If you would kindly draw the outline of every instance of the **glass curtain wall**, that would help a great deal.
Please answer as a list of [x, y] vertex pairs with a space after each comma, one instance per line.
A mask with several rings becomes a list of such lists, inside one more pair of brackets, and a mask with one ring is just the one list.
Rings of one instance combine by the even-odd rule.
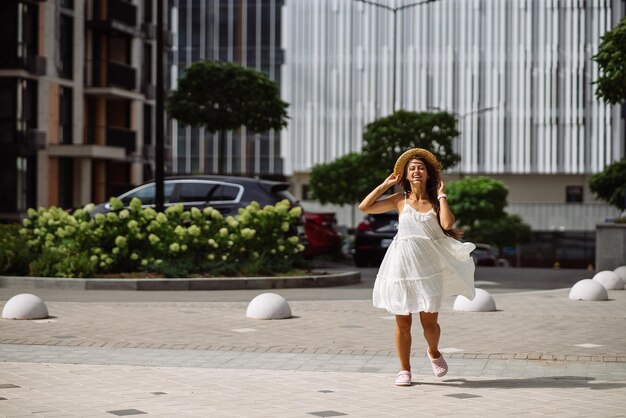
[[[281, 83], [281, 66], [284, 61], [281, 45], [281, 13], [283, 0], [170, 0], [172, 7], [172, 30], [175, 36], [170, 58], [172, 88], [176, 87], [176, 77], [183, 75], [186, 67], [199, 60], [216, 60], [232, 62], [264, 72], [271, 80]], [[244, 128], [234, 131], [209, 134], [202, 128], [179, 125], [175, 120], [171, 124], [173, 173], [206, 174], [214, 173], [270, 177], [282, 177], [283, 167], [280, 153], [281, 149], [280, 134], [275, 132], [259, 135], [248, 132]]]

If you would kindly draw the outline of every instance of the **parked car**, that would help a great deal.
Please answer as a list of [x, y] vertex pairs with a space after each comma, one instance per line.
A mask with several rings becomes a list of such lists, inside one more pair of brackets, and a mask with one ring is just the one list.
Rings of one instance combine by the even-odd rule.
[[[359, 267], [374, 266], [379, 266], [398, 229], [398, 217], [396, 212], [387, 212], [380, 214], [370, 214], [366, 215], [363, 221], [357, 226], [355, 236], [354, 247], [352, 251], [355, 265]], [[505, 260], [499, 260], [496, 251], [490, 245], [478, 243], [475, 250], [471, 254], [476, 266], [503, 266], [507, 264]]]
[[474, 261], [475, 265], [480, 266], [494, 266], [498, 265], [498, 259], [496, 251], [488, 244], [475, 243], [476, 247], [470, 254]]
[[[252, 201], [256, 201], [262, 206], [272, 205], [285, 199], [289, 201], [292, 207], [300, 206], [299, 202], [288, 190], [289, 184], [285, 182], [279, 182], [246, 177], [203, 175], [199, 176], [178, 176], [166, 177], [164, 181], [164, 206], [168, 207], [181, 202], [185, 209], [211, 207], [219, 211], [225, 216], [238, 214], [238, 209], [248, 206]], [[118, 197], [127, 207], [135, 196], [142, 201], [144, 208], [155, 207], [155, 181], [150, 181], [122, 194]], [[302, 243], [306, 246], [307, 242], [304, 230], [304, 216], [296, 226], [298, 231], [292, 231], [300, 236]], [[106, 213], [113, 210], [108, 202], [97, 205], [92, 212], [92, 216], [98, 213]]]
[[308, 243], [303, 255], [308, 258], [324, 254], [335, 255], [340, 254], [341, 250], [342, 238], [341, 234], [336, 230], [337, 220], [334, 212], [308, 212], [304, 211], [305, 231]]
[[395, 211], [378, 214], [367, 214], [362, 222], [357, 226], [355, 234], [354, 247], [352, 251], [354, 263], [359, 267], [365, 267], [369, 265], [378, 266], [381, 262], [398, 229], [398, 216]]
[[[164, 205], [167, 207], [181, 202], [187, 211], [193, 207], [200, 209], [211, 207], [226, 215], [237, 215], [238, 209], [248, 205], [253, 201], [257, 201], [261, 206], [272, 205], [284, 199], [288, 199], [292, 206], [299, 206], [299, 202], [288, 192], [289, 184], [284, 182], [277, 182], [252, 178], [229, 176], [184, 176], [166, 177], [164, 181]], [[119, 196], [120, 200], [127, 206], [133, 198], [138, 197], [142, 202], [144, 207], [155, 207], [155, 181], [149, 181]], [[104, 213], [113, 210], [108, 202], [97, 205], [92, 213]]]

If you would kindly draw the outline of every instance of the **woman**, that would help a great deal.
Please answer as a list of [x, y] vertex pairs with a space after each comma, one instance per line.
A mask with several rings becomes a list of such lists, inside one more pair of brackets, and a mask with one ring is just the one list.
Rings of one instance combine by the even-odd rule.
[[[375, 307], [382, 308], [395, 315], [396, 321], [395, 343], [402, 370], [396, 376], [395, 384], [401, 386], [411, 386], [411, 369], [410, 362], [412, 313], [418, 313], [428, 347], [427, 353], [436, 376], [441, 377], [447, 373], [448, 367], [438, 347], [441, 332], [438, 323], [438, 313], [444, 297], [459, 294], [471, 299], [475, 297], [474, 280], [474, 264], [469, 253], [476, 247], [470, 243], [462, 243], [454, 239], [453, 227], [455, 220], [447, 201], [444, 184], [440, 177], [441, 165], [430, 151], [419, 148], [414, 148], [402, 154], [398, 159], [391, 174], [360, 203], [359, 209], [368, 213], [380, 213], [395, 210], [399, 213], [398, 231], [381, 264], [373, 291], [373, 303]], [[378, 200], [388, 189], [399, 183], [405, 190]]]

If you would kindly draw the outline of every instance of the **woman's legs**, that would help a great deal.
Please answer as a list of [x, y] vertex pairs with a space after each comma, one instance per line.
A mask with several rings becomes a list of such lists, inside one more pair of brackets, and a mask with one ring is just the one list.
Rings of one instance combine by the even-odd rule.
[[420, 312], [420, 321], [423, 328], [424, 336], [428, 345], [428, 352], [429, 356], [433, 359], [439, 358], [441, 354], [438, 349], [439, 340], [441, 331], [437, 321], [438, 321], [438, 313]]
[[400, 360], [401, 370], [405, 370], [410, 371], [411, 369], [410, 365], [411, 343], [411, 336], [412, 314], [407, 315], [395, 315], [396, 323], [395, 342], [399, 359]]

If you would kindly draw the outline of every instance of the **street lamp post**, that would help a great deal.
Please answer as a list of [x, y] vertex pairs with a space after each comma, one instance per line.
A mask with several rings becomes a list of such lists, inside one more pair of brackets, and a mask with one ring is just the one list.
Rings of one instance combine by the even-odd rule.
[[163, 35], [164, 29], [163, 20], [163, 0], [156, 0], [157, 27], [156, 40], [156, 86], [155, 133], [155, 202], [157, 211], [163, 211], [164, 207], [164, 95], [165, 91], [164, 80], [164, 64]]
[[393, 38], [392, 79], [392, 108], [394, 112], [396, 109], [396, 88], [397, 44], [397, 12], [406, 10], [418, 6], [433, 2], [438, 0], [424, 0], [396, 7], [392, 7], [387, 5], [367, 0], [354, 0], [369, 5], [393, 12]]

